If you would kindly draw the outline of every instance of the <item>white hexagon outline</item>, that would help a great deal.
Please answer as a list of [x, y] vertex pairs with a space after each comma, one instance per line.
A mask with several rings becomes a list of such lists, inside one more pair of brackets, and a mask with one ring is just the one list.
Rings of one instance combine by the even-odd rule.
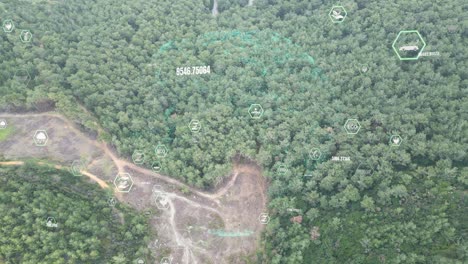
[[[308, 154], [310, 159], [315, 161], [320, 159], [322, 155], [322, 153], [320, 149], [318, 148], [314, 148], [310, 149], [310, 150]], [[317, 151], [319, 152], [319, 156], [318, 158], [314, 158], [312, 154], [313, 150], [314, 152]]]
[[167, 259], [169, 262], [167, 263], [171, 264], [172, 263], [172, 259], [169, 257], [164, 257], [160, 260], [160, 264], [167, 264], [162, 262]]
[[[400, 146], [403, 140], [401, 136], [397, 135], [393, 135], [391, 136], [389, 141], [391, 146]], [[393, 139], [394, 138], [396, 137], [399, 138], [399, 142], [398, 144], [394, 144]]]
[[[41, 147], [46, 145], [49, 139], [49, 137], [46, 131], [47, 130], [36, 130], [36, 131], [33, 138], [34, 141], [36, 146], [40, 146]], [[46, 138], [43, 144], [41, 144], [36, 141], [36, 136], [40, 133], [44, 133], [46, 137]]]
[[353, 176], [357, 174], [356, 173], [360, 167], [364, 164], [368, 166], [369, 168], [370, 166], [370, 171], [372, 171], [368, 174], [372, 175], [374, 171], [374, 167], [369, 164], [369, 162], [365, 161], [364, 162], [360, 162], [358, 166], [356, 168], [354, 172]]
[[[258, 218], [261, 224], [266, 225], [268, 224], [271, 219], [270, 218], [269, 214], [267, 213], [261, 213]], [[264, 223], [262, 220], [262, 216], [266, 216], [267, 221]]]
[[[79, 177], [77, 176], [82, 176], [82, 175], [81, 171], [84, 166], [81, 160], [74, 160], [72, 163], [71, 168], [70, 166], [70, 171], [73, 175]], [[75, 169], [77, 164], [79, 169], [78, 173]]]
[[279, 175], [286, 175], [289, 170], [288, 169], [284, 164], [280, 164], [276, 169], [276, 171], [278, 174]]
[[[154, 161], [152, 164], [151, 169], [153, 172], [158, 173], [161, 171], [162, 167], [159, 161]], [[159, 165], [159, 170], [155, 170], [154, 167], [156, 163]]]
[[[332, 23], [341, 23], [345, 21], [343, 20], [345, 20], [347, 16], [347, 13], [346, 9], [342, 6], [340, 5], [336, 5], [332, 7], [328, 14], [329, 17], [332, 21]], [[343, 10], [345, 14], [343, 17], [344, 18], [340, 21], [338, 20], [334, 20], [331, 15], [331, 13], [337, 8], [339, 8]]]
[[[132, 155], [132, 160], [134, 164], [139, 165], [143, 164], [145, 161], [146, 157], [143, 151], [138, 150], [134, 150], [134, 151]], [[135, 157], [133, 157], [137, 154], [142, 154], [143, 157], [141, 162], [137, 162], [135, 161]]]
[[[17, 75], [17, 74], [20, 70], [24, 70], [27, 74], [27, 79], [25, 83], [26, 87], [28, 85], [31, 80], [31, 76], [28, 70], [23, 68], [19, 69], [17, 69], [14, 74], [13, 77], [14, 79]], [[10, 76], [11, 78], [11, 75]]]
[[[201, 124], [199, 120], [195, 119], [192, 119], [189, 124], [189, 128], [191, 132], [195, 133], [200, 132], [201, 128]], [[192, 123], [196, 122], [200, 125], [199, 126], [197, 130], [192, 130]]]
[[[252, 119], [259, 119], [263, 116], [264, 112], [264, 111], [263, 107], [259, 104], [251, 104], [248, 110], [249, 114]], [[251, 112], [251, 111], [253, 107], [259, 107], [261, 111], [260, 115], [258, 116], [253, 116]]]
[[[3, 31], [6, 33], [11, 33], [15, 28], [14, 22], [10, 19], [6, 19], [2, 24]], [[13, 27], [9, 30], [6, 29], [5, 25], [7, 22], [11, 22], [12, 26]]]
[[[20, 34], [20, 40], [24, 43], [30, 43], [33, 37], [33, 34], [28, 30], [22, 30]], [[32, 36], [28, 39], [30, 40], [25, 40], [23, 39], [25, 34], [26, 34], [28, 33]]]
[[155, 196], [153, 201], [154, 201], [158, 209], [163, 210], [165, 210], [169, 209], [169, 201], [166, 206], [160, 206], [160, 203], [156, 200], [161, 197], [161, 198], [169, 200], [169, 198], [168, 198], [166, 193], [162, 192], [158, 193], [157, 192], [156, 196]]
[[[404, 30], [400, 31], [392, 44], [392, 48], [395, 52], [400, 60], [404, 61], [405, 60], [418, 60], [420, 56], [421, 52], [422, 53], [426, 46], [426, 44], [424, 40], [418, 30]], [[395, 47], [395, 45], [402, 33], [416, 33], [421, 41], [422, 41], [423, 45], [418, 54], [415, 58], [407, 58], [400, 56], [399, 52], [398, 51]]]
[[[116, 192], [125, 193], [129, 193], [134, 183], [132, 178], [130, 174], [128, 173], [118, 173], [115, 178], [113, 182], [116, 190], [118, 191]], [[129, 185], [128, 190], [120, 190], [117, 185], [116, 183], [117, 179], [122, 175], [127, 175], [129, 177], [130, 181], [130, 187]]]
[[[347, 119], [347, 120], [344, 125], [345, 131], [346, 129], [347, 134], [355, 135], [356, 134], [360, 131], [361, 126], [360, 122], [356, 119]], [[358, 128], [356, 132], [354, 133], [348, 131], [347, 126], [347, 125], [350, 121], [354, 121], [358, 124]]]
[[[166, 146], [162, 144], [162, 145], [160, 144], [158, 145], [157, 145], [155, 149], [155, 153], [158, 158], [163, 158], [167, 156], [168, 150]], [[165, 153], [161, 155], [159, 154], [158, 153], [158, 149], [160, 149], [160, 148], [166, 150], [163, 152]]]
[[4, 125], [0, 125], [0, 129], [6, 129], [8, 127], [8, 123], [6, 119], [0, 119], [0, 123], [4, 122], [5, 125], [3, 126]]

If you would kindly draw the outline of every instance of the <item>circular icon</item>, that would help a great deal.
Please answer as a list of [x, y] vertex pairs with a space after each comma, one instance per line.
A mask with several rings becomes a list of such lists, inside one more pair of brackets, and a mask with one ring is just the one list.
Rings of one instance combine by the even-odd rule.
[[82, 171], [83, 171], [85, 167], [83, 163], [79, 160], [75, 160], [74, 162], [73, 160], [72, 166], [70, 168], [70, 172], [75, 176], [82, 176], [81, 170]]
[[115, 206], [117, 202], [114, 197], [110, 197], [107, 201], [107, 202], [110, 207], [114, 207]]
[[313, 160], [319, 160], [322, 154], [320, 149], [316, 148], [312, 148], [309, 152], [309, 157]]
[[277, 169], [277, 173], [280, 175], [284, 175], [282, 176], [286, 175], [286, 174], [288, 171], [287, 167], [284, 165], [279, 165]]
[[270, 219], [269, 215], [267, 214], [269, 213], [262, 213], [261, 215], [260, 213], [259, 219], [261, 224], [265, 225], [269, 223]]
[[190, 124], [189, 122], [189, 127], [192, 133], [193, 132], [199, 132], [201, 128], [201, 124], [199, 120], [191, 120]]

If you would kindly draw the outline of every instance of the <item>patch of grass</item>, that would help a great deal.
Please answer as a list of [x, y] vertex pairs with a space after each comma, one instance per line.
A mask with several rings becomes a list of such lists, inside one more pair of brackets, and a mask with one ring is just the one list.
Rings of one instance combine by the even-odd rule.
[[10, 126], [6, 126], [8, 127], [4, 129], [0, 129], [0, 142], [5, 140], [9, 137], [8, 136], [12, 134], [14, 130], [13, 126], [9, 125]]

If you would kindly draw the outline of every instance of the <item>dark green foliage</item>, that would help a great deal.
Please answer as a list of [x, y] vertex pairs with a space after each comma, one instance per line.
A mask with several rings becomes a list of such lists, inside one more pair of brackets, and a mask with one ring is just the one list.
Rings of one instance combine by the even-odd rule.
[[[135, 259], [144, 257], [147, 252], [148, 230], [146, 219], [125, 206], [118, 203], [116, 208], [110, 207], [107, 203], [108, 195], [94, 185], [83, 182], [80, 177], [76, 177], [66, 172], [57, 170], [47, 167], [38, 167], [31, 165], [18, 168], [0, 168], [0, 220], [2, 224], [0, 230], [0, 262], [5, 263], [129, 263]], [[49, 217], [54, 217], [59, 227], [47, 227], [46, 222]]]
[[[227, 175], [232, 157], [238, 152], [259, 162], [270, 181], [269, 193], [272, 218], [265, 234], [265, 252], [258, 257], [266, 263], [447, 263], [462, 263], [467, 261], [466, 209], [468, 116], [466, 51], [468, 31], [462, 15], [465, 10], [462, 1], [354, 1], [343, 3], [349, 15], [342, 24], [331, 24], [328, 14], [333, 3], [316, 0], [281, 1], [277, 0], [253, 0], [253, 6], [246, 6], [248, 1], [219, 1], [219, 16], [211, 16], [212, 1], [99, 1], [69, 0], [65, 4], [46, 5], [9, 1], [4, 5], [17, 27], [30, 28], [35, 36], [33, 44], [22, 45], [15, 36], [2, 34], [0, 108], [39, 108], [37, 102], [52, 102], [63, 112], [76, 115], [79, 122], [88, 119], [80, 115], [76, 101], [92, 112], [107, 132], [105, 138], [117, 147], [120, 153], [129, 157], [136, 148], [148, 154], [147, 167], [155, 160], [154, 149], [159, 144], [167, 145], [170, 154], [161, 161], [163, 172], [202, 188], [209, 188], [218, 177]], [[418, 29], [427, 44], [426, 51], [439, 51], [441, 56], [422, 57], [417, 61], [399, 61], [391, 46], [399, 31]], [[197, 76], [176, 76], [176, 67], [211, 65], [212, 74]], [[32, 80], [27, 84], [18, 83], [9, 76], [17, 67], [29, 70]], [[357, 135], [347, 135], [343, 126], [348, 118], [358, 118], [362, 127]], [[266, 112], [260, 120], [251, 120], [247, 111], [252, 103], [260, 103]], [[301, 208], [304, 220], [301, 225], [291, 223], [288, 208]], [[187, 127], [192, 118], [202, 122], [202, 131], [194, 136]], [[401, 147], [390, 147], [388, 143], [392, 134], [403, 136]], [[320, 148], [323, 156], [317, 161], [307, 158], [310, 148]], [[351, 162], [331, 162], [331, 156], [350, 156]], [[355, 174], [359, 164], [365, 164], [372, 174]], [[279, 175], [274, 172], [280, 163], [288, 168], [288, 173]], [[315, 240], [310, 239], [310, 230], [317, 226], [321, 235]], [[358, 72], [362, 64], [370, 70], [365, 74]], [[457, 32], [448, 32], [451, 25], [458, 25]]]

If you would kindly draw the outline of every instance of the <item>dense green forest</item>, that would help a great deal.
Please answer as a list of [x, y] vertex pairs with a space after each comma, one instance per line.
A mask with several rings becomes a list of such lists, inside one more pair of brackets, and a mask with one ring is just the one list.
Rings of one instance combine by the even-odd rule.
[[76, 177], [65, 171], [60, 171], [46, 166], [38, 167], [31, 163], [21, 167], [14, 168], [0, 167], [0, 220], [2, 224], [0, 230], [0, 263], [28, 263], [32, 264], [45, 263], [132, 263], [149, 256], [147, 246], [149, 239], [148, 225], [146, 219], [126, 206], [118, 203], [113, 207], [109, 206], [108, 201], [109, 194], [101, 190], [97, 186], [83, 181], [81, 177]]
[[[232, 157], [239, 153], [258, 162], [269, 180], [269, 208], [272, 219], [265, 232], [257, 259], [264, 263], [463, 263], [468, 261], [466, 188], [468, 183], [468, 140], [467, 21], [462, 19], [468, 8], [461, 0], [419, 1], [415, 0], [381, 1], [359, 0], [342, 2], [348, 15], [344, 23], [332, 23], [328, 15], [334, 2], [315, 0], [258, 0], [218, 1], [218, 15], [212, 16], [213, 1], [127, 1], [115, 0], [7, 1], [0, 5], [1, 18], [14, 20], [15, 31], [1, 34], [0, 93], [0, 109], [13, 111], [58, 109], [90, 131], [94, 129], [90, 116], [81, 110], [83, 105], [108, 133], [105, 138], [124, 156], [130, 157], [136, 149], [147, 155], [146, 167], [158, 160], [164, 173], [204, 189], [212, 188], [218, 177], [228, 176]], [[393, 41], [401, 30], [418, 30], [426, 44], [425, 51], [437, 51], [441, 55], [422, 57], [413, 61], [400, 61], [392, 48]], [[210, 66], [210, 74], [177, 76], [176, 67]], [[361, 127], [356, 135], [348, 135], [343, 127], [347, 119], [358, 119]], [[265, 112], [260, 119], [252, 119], [247, 111], [251, 104], [260, 104]], [[18, 35], [23, 29], [32, 31], [33, 37], [30, 43], [22, 43]], [[167, 146], [169, 153], [163, 158], [156, 156], [155, 147], [159, 145]], [[199, 120], [202, 128], [198, 133], [190, 132], [190, 120]], [[393, 134], [403, 137], [400, 147], [390, 146], [389, 141]], [[322, 153], [319, 159], [311, 159], [308, 152], [317, 147]], [[299, 214], [303, 216], [303, 223], [291, 223], [290, 218]], [[333, 156], [349, 157], [351, 161], [331, 161]], [[280, 164], [287, 169], [285, 173], [275, 173]]]

